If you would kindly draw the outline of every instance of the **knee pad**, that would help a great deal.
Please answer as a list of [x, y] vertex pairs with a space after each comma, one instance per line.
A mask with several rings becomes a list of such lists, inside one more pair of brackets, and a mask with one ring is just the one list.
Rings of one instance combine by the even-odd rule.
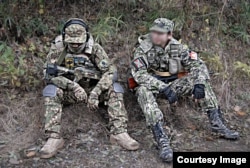
[[113, 84], [114, 91], [117, 93], [124, 93], [124, 89], [123, 88], [119, 83], [115, 82]]
[[55, 97], [57, 94], [57, 87], [55, 85], [51, 84], [47, 85], [43, 90], [43, 96], [46, 97]]

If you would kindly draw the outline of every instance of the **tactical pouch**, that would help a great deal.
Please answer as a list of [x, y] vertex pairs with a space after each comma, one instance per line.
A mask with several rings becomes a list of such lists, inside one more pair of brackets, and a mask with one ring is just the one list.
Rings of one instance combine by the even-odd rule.
[[179, 49], [180, 45], [178, 44], [171, 44], [170, 47], [170, 52], [169, 67], [169, 73], [172, 74], [177, 74], [177, 73], [182, 71], [183, 69], [181, 62], [181, 60], [179, 56]]
[[65, 67], [67, 67], [69, 69], [73, 69], [74, 67], [74, 58], [72, 57], [66, 57], [65, 60]]

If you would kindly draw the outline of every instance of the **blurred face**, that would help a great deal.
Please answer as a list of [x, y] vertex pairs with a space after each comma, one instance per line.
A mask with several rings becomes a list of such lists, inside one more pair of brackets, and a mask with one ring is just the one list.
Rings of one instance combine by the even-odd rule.
[[71, 52], [77, 53], [81, 52], [84, 47], [84, 44], [82, 43], [69, 43], [68, 46]]
[[154, 31], [153, 30], [150, 34], [152, 42], [154, 43], [152, 44], [159, 46], [164, 47], [166, 46], [168, 41], [171, 40], [172, 36], [172, 34], [170, 33], [165, 33]]

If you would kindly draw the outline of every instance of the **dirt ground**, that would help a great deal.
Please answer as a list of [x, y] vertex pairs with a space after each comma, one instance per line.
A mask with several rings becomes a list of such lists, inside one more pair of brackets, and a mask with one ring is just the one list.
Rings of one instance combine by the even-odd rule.
[[[11, 100], [1, 98], [0, 115], [1, 113], [1, 122], [9, 132], [1, 130], [0, 152], [0, 167], [3, 168], [11, 167], [16, 168], [39, 167], [60, 167], [109, 168], [146, 168], [155, 167], [160, 168], [173, 166], [171, 164], [163, 163], [158, 157], [158, 151], [154, 142], [152, 134], [145, 124], [145, 120], [133, 94], [129, 92], [125, 94], [128, 113], [130, 118], [128, 130], [131, 136], [141, 143], [139, 151], [132, 152], [124, 150], [118, 146], [112, 146], [109, 141], [108, 124], [107, 114], [104, 107], [97, 112], [91, 112], [82, 104], [68, 106], [64, 108], [63, 119], [63, 136], [66, 141], [63, 149], [54, 157], [50, 159], [41, 159], [37, 157], [28, 158], [24, 155], [31, 149], [35, 151], [40, 149], [45, 142], [45, 137], [43, 133], [43, 114], [42, 97], [39, 90], [37, 94], [31, 93], [21, 94], [14, 91], [17, 96]], [[249, 136], [249, 132], [250, 116], [239, 117], [233, 113], [225, 113], [226, 119], [230, 122], [231, 128], [240, 131], [241, 136], [238, 141], [231, 141], [212, 136], [210, 133], [206, 115], [191, 109], [186, 101], [181, 102], [179, 108], [175, 111], [171, 110], [164, 99], [158, 99], [166, 118], [166, 125], [165, 130], [170, 134], [171, 142], [174, 151], [250, 151]], [[7, 117], [10, 119], [8, 123], [2, 119]], [[15, 104], [16, 109], [8, 108]], [[13, 137], [6, 136], [13, 133]], [[2, 105], [8, 103], [9, 107]], [[14, 93], [10, 89], [8, 93]], [[6, 91], [5, 96], [8, 97]], [[24, 98], [20, 101], [20, 97]], [[11, 124], [12, 128], [8, 128]]]

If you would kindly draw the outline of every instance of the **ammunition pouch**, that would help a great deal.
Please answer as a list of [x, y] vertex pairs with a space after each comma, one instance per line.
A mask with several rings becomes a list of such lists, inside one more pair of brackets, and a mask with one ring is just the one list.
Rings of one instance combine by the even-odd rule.
[[177, 74], [178, 73], [183, 71], [183, 67], [181, 62], [181, 58], [179, 56], [179, 51], [180, 45], [178, 44], [171, 44], [170, 47], [170, 51], [169, 66], [169, 73], [173, 75]]
[[46, 97], [55, 97], [56, 96], [57, 88], [55, 85], [51, 84], [47, 85], [43, 90], [43, 96]]

